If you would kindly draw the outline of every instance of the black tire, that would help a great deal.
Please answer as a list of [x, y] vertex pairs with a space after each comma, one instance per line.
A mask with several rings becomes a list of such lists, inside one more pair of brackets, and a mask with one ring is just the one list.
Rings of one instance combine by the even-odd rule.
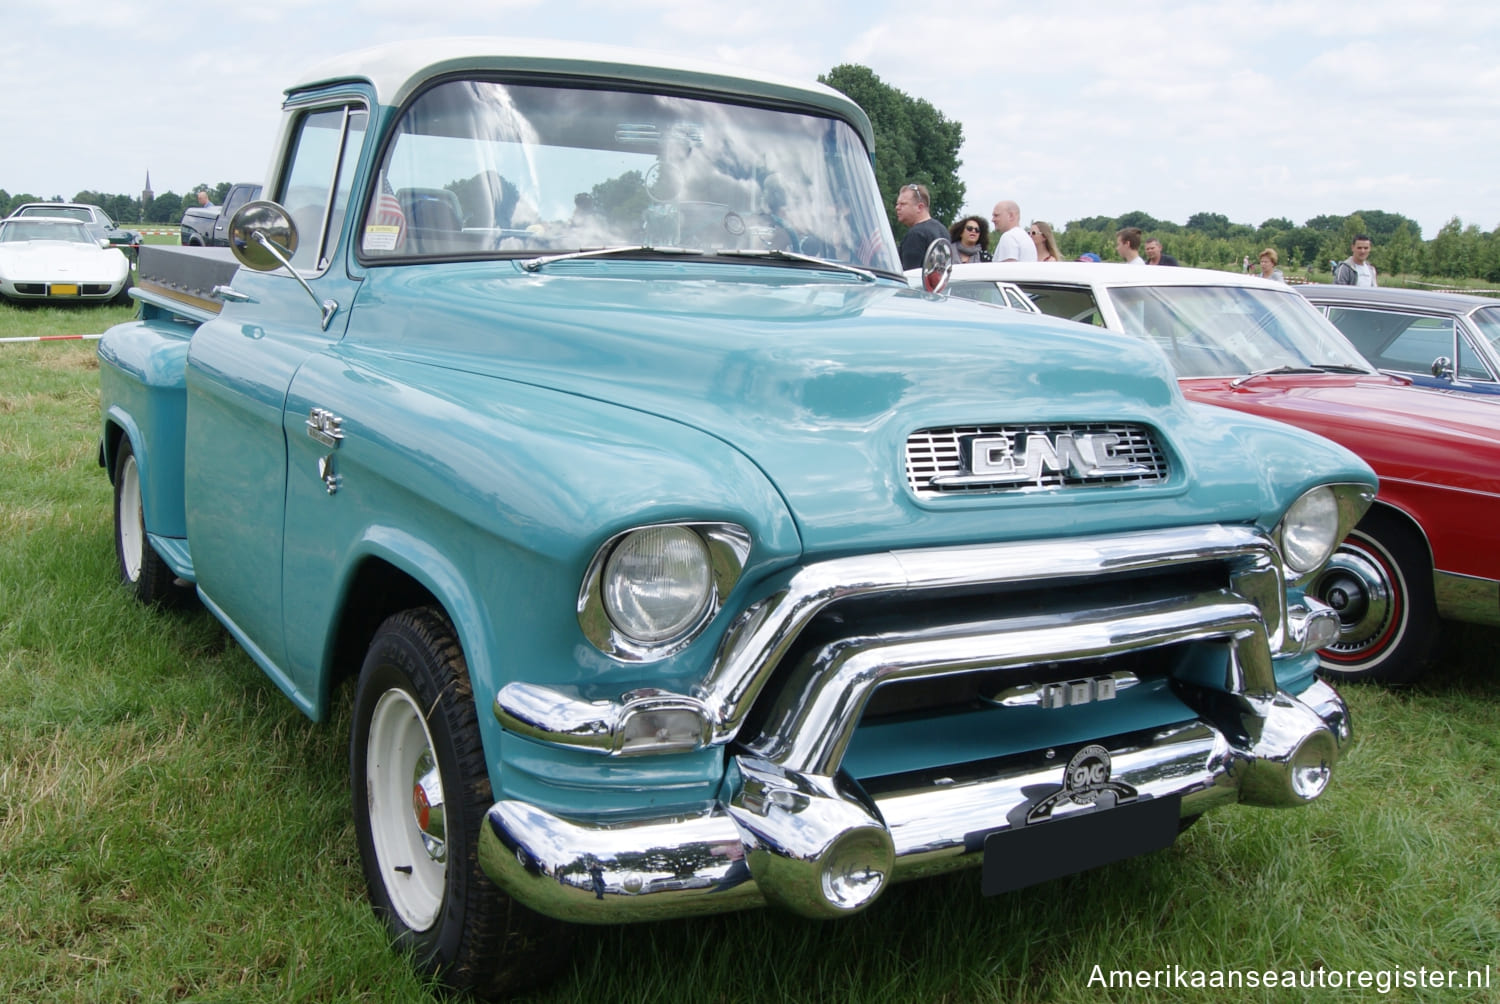
[[125, 282], [115, 296], [111, 299], [111, 303], [117, 305], [129, 305], [132, 301], [129, 292], [133, 285], [133, 279], [128, 272]]
[[1341, 619], [1340, 641], [1319, 653], [1323, 672], [1336, 679], [1377, 681], [1392, 685], [1410, 684], [1422, 674], [1433, 654], [1439, 635], [1431, 560], [1424, 542], [1405, 521], [1384, 511], [1372, 510], [1339, 546], [1326, 569], [1311, 582], [1307, 592], [1334, 607]]
[[478, 837], [483, 819], [493, 800], [466, 663], [451, 626], [437, 609], [420, 607], [388, 618], [373, 636], [357, 683], [349, 747], [355, 824], [369, 897], [398, 947], [410, 953], [417, 967], [455, 990], [486, 998], [510, 994], [550, 979], [569, 960], [570, 928], [517, 904], [489, 880], [478, 864]]
[[179, 594], [174, 573], [151, 546], [146, 534], [139, 471], [129, 436], [122, 436], [117, 452], [114, 473], [114, 522], [117, 563], [121, 581], [132, 588], [138, 600], [147, 604], [161, 604], [175, 599]]

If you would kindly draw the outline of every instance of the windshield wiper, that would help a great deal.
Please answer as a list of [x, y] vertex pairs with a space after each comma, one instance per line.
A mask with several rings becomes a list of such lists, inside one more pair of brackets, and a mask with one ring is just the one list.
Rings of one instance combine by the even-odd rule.
[[858, 276], [867, 281], [876, 281], [878, 277], [873, 271], [844, 263], [778, 249], [728, 249], [715, 252], [719, 256], [745, 257], [798, 262], [850, 273]]
[[1329, 371], [1323, 366], [1272, 366], [1268, 369], [1258, 369], [1234, 380], [1230, 381], [1229, 387], [1241, 387], [1258, 377], [1273, 377], [1278, 374], [1321, 374]]
[[560, 253], [535, 257], [521, 261], [520, 265], [524, 270], [533, 272], [538, 270], [544, 265], [560, 261], [610, 256], [637, 253], [651, 253], [672, 256], [700, 256], [706, 253], [701, 249], [646, 245], [642, 244], [605, 247]]

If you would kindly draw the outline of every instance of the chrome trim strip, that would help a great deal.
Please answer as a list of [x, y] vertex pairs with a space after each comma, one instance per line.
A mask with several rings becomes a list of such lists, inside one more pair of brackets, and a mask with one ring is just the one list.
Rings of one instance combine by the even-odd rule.
[[1500, 584], [1493, 580], [1441, 571], [1434, 571], [1434, 587], [1437, 607], [1440, 617], [1458, 622], [1500, 626]]

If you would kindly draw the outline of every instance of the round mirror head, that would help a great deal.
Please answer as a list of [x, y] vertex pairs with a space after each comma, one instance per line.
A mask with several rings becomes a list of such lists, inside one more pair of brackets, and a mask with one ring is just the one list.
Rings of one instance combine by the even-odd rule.
[[[298, 248], [297, 229], [289, 215], [282, 207], [273, 202], [257, 200], [246, 203], [234, 213], [229, 226], [229, 244], [235, 257], [242, 265], [257, 271], [272, 271], [285, 265]], [[260, 238], [273, 243], [281, 254], [280, 259]]]
[[938, 238], [930, 244], [924, 256], [922, 270], [923, 288], [930, 293], [944, 293], [949, 283], [953, 261], [953, 249], [950, 241], [945, 238]]

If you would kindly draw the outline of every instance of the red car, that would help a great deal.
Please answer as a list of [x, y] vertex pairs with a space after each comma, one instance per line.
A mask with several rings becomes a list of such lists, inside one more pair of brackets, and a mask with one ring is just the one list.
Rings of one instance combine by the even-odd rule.
[[1189, 399], [1285, 421], [1333, 439], [1359, 454], [1381, 478], [1376, 502], [1308, 592], [1339, 610], [1343, 629], [1337, 644], [1321, 653], [1325, 670], [1343, 677], [1410, 683], [1430, 660], [1443, 620], [1500, 625], [1500, 401], [1416, 387], [1409, 380], [1378, 373], [1319, 312], [1284, 284], [1210, 270], [1083, 263], [994, 263], [955, 266], [949, 295], [984, 300], [998, 280], [1022, 287], [1042, 312], [1109, 328], [1154, 342], [1167, 354]]

